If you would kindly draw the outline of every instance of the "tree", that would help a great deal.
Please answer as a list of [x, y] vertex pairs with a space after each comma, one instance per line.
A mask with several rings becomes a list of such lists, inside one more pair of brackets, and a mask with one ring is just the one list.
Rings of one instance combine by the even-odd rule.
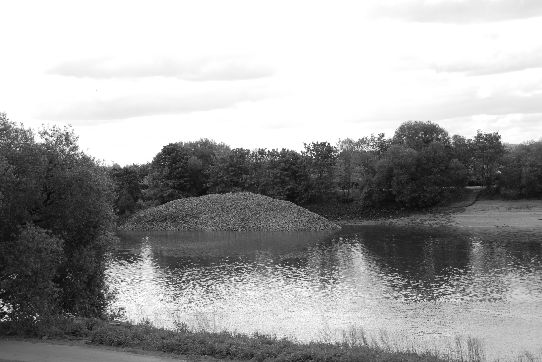
[[449, 148], [435, 141], [419, 151], [400, 145], [395, 145], [390, 148], [383, 159], [378, 162], [376, 168], [376, 173], [364, 196], [365, 200], [372, 204], [388, 200], [391, 194], [396, 202], [408, 208], [423, 208], [437, 204], [445, 199], [447, 195], [455, 190], [464, 186], [466, 181], [466, 171], [464, 167], [457, 159], [453, 159]]
[[313, 142], [309, 144], [304, 144], [305, 149], [303, 155], [308, 159], [308, 168], [310, 173], [312, 197], [313, 200], [323, 200], [329, 197], [334, 192], [334, 168], [337, 155], [337, 150], [327, 142]]
[[[56, 268], [52, 282], [59, 286], [58, 310], [86, 316], [97, 316], [105, 311], [107, 297], [104, 278], [105, 263], [104, 254], [113, 237], [111, 233], [114, 217], [112, 205], [114, 194], [113, 186], [105, 168], [79, 150], [76, 137], [71, 129], [54, 127], [42, 129], [38, 141], [32, 131], [11, 122], [5, 116], [0, 119], [0, 168], [2, 173], [0, 213], [0, 243], [3, 248], [10, 245], [31, 245], [18, 250], [28, 250], [28, 260], [36, 260], [42, 257], [41, 250], [31, 247], [33, 241], [39, 236], [46, 240], [45, 233], [60, 243], [50, 242], [51, 246], [62, 243], [62, 263]], [[13, 275], [24, 275], [24, 263], [13, 262], [13, 254], [3, 253], [0, 257], [0, 280], [5, 281]], [[0, 298], [4, 303], [13, 304], [16, 299]], [[4, 266], [18, 266], [22, 268], [15, 271]], [[39, 256], [31, 256], [35, 251]], [[21, 253], [20, 258], [27, 257]]]
[[353, 194], [372, 187], [370, 180], [374, 177], [377, 163], [382, 156], [389, 148], [391, 144], [391, 140], [386, 138], [384, 134], [381, 133], [376, 136], [372, 134], [368, 137], [361, 138], [356, 141], [348, 138], [340, 141], [337, 146], [338, 152], [334, 172], [335, 178], [335, 182], [342, 193], [343, 199], [350, 200], [353, 198]]
[[392, 143], [400, 145], [419, 151], [433, 143], [439, 143], [446, 146], [450, 146], [450, 138], [447, 131], [446, 131], [438, 125], [429, 121], [428, 122], [414, 121], [409, 121], [400, 125], [396, 131], [393, 138]]
[[7, 317], [25, 326], [31, 324], [35, 317], [45, 318], [58, 312], [60, 286], [54, 279], [63, 260], [62, 241], [45, 230], [30, 224], [21, 227], [18, 237], [0, 243], [1, 258], [2, 262], [0, 285], [0, 300], [9, 302], [10, 311], [0, 308], [0, 321]]
[[148, 179], [148, 190], [144, 192], [145, 198], [149, 201], [160, 204], [179, 198], [204, 195], [208, 192], [209, 185], [212, 174], [211, 170], [215, 165], [217, 158], [224, 157], [229, 153], [229, 149], [226, 145], [217, 143], [207, 139], [202, 139], [198, 141], [185, 143], [181, 142], [168, 144], [155, 156], [151, 164]]
[[241, 148], [236, 148], [218, 158], [209, 171], [209, 189], [213, 192], [220, 193], [242, 191], [248, 191], [250, 187], [251, 159], [251, 154], [250, 150]]
[[504, 146], [501, 141], [501, 137], [498, 132], [492, 133], [484, 133], [479, 130], [472, 141], [470, 149], [472, 155], [473, 169], [474, 174], [480, 181], [483, 186], [490, 187], [494, 185], [501, 161], [505, 151]]
[[148, 175], [149, 169], [149, 165], [133, 165], [122, 167], [115, 165], [109, 170], [109, 174], [115, 185], [115, 192], [116, 196], [114, 204], [116, 214], [120, 216], [127, 216], [132, 214], [139, 209], [143, 207], [143, 193], [146, 188], [145, 179]]
[[532, 142], [519, 145], [505, 154], [502, 161], [502, 172], [498, 178], [498, 184], [500, 193], [506, 197], [518, 198], [523, 197], [542, 197], [542, 141]]
[[280, 152], [276, 150], [269, 151], [268, 155], [267, 176], [268, 174], [267, 195], [272, 197], [291, 201], [299, 204], [308, 201], [309, 197], [310, 177], [308, 169], [307, 160], [302, 155], [295, 151], [283, 149]]

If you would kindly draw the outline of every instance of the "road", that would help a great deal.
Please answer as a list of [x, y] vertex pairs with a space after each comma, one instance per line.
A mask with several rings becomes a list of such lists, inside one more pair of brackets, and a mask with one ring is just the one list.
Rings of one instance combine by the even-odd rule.
[[15, 361], [34, 362], [93, 362], [102, 361], [131, 362], [167, 362], [182, 361], [187, 362], [187, 359], [176, 359], [169, 357], [149, 354], [135, 353], [117, 349], [85, 345], [81, 343], [70, 345], [71, 344], [31, 341], [12, 340], [8, 339], [4, 340], [0, 339], [0, 362], [11, 362]]

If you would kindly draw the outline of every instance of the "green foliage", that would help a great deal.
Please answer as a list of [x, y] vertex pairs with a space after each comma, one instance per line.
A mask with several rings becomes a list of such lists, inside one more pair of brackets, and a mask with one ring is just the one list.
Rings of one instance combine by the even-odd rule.
[[251, 158], [251, 154], [250, 150], [241, 148], [236, 148], [216, 160], [216, 163], [211, 167], [209, 183], [211, 191], [218, 193], [233, 192], [237, 191], [250, 190], [251, 182], [250, 178], [252, 165]]
[[0, 271], [1, 275], [0, 284], [0, 299], [7, 306], [7, 310], [0, 310], [0, 321], [8, 315], [11, 320], [23, 325], [31, 324], [36, 316], [43, 317], [51, 315], [58, 310], [59, 285], [54, 281], [58, 269], [62, 263], [63, 255], [62, 249], [63, 243], [59, 238], [53, 236], [45, 230], [30, 224], [22, 227], [17, 238], [0, 243]]
[[211, 179], [215, 171], [216, 159], [229, 153], [229, 147], [223, 144], [218, 144], [207, 139], [203, 139], [195, 142], [180, 143], [172, 143], [164, 146], [160, 152], [156, 155], [151, 164], [148, 179], [148, 188], [144, 193], [147, 200], [155, 201], [160, 204], [183, 197], [204, 195], [208, 192], [209, 184], [214, 183]]
[[115, 213], [120, 216], [127, 216], [132, 214], [143, 207], [143, 193], [146, 188], [145, 179], [148, 175], [149, 171], [149, 165], [133, 165], [122, 167], [115, 165], [109, 170], [109, 174], [114, 183], [116, 195], [114, 205]]
[[269, 151], [268, 156], [269, 162], [267, 167], [268, 171], [267, 173], [268, 177], [266, 190], [268, 195], [275, 198], [283, 199], [297, 203], [302, 203], [308, 201], [310, 182], [308, 167], [306, 158], [294, 151], [283, 149], [279, 152], [275, 150]]
[[379, 346], [377, 342], [369, 344], [362, 341], [354, 343], [336, 343], [314, 342], [306, 344], [297, 343], [289, 340], [258, 334], [252, 336], [227, 332], [214, 333], [202, 331], [193, 331], [182, 325], [175, 331], [156, 328], [148, 324], [132, 325], [106, 326], [96, 329], [91, 335], [91, 343], [114, 346], [133, 347], [184, 355], [210, 356], [222, 359], [266, 361], [410, 361], [442, 361], [443, 359], [429, 353], [419, 354], [412, 352], [403, 352], [393, 351], [385, 346]]
[[502, 195], [510, 198], [531, 197], [542, 197], [542, 141], [519, 145], [504, 156], [502, 163], [503, 163], [502, 172], [499, 176], [498, 185]]
[[337, 149], [329, 144], [328, 142], [313, 142], [309, 144], [304, 144], [305, 149], [303, 155], [308, 159], [308, 168], [311, 182], [310, 195], [310, 199], [315, 200], [326, 200], [334, 191], [334, 169], [337, 156]]
[[[26, 243], [43, 236], [44, 246], [52, 240], [60, 240], [62, 245], [63, 262], [56, 267], [52, 282], [58, 285], [59, 291], [57, 310], [85, 315], [98, 315], [104, 311], [106, 296], [103, 275], [105, 250], [112, 237], [109, 231], [113, 226], [114, 216], [112, 205], [114, 194], [113, 185], [105, 169], [79, 150], [76, 137], [70, 129], [54, 127], [43, 129], [39, 134], [39, 142], [31, 131], [11, 122], [4, 115], [0, 120], [0, 189], [0, 244], [4, 248]], [[1, 281], [8, 277], [7, 271], [1, 268]], [[25, 225], [33, 225], [37, 228], [24, 233]], [[28, 257], [32, 258], [32, 248], [28, 248]], [[35, 230], [45, 230], [41, 234]]]
[[419, 151], [427, 147], [433, 143], [439, 143], [446, 146], [450, 144], [450, 139], [447, 131], [446, 131], [438, 125], [431, 122], [409, 121], [400, 125], [394, 135], [392, 143], [400, 145]]
[[473, 175], [480, 181], [483, 186], [492, 187], [496, 180], [496, 176], [499, 169], [502, 158], [505, 152], [505, 148], [501, 141], [501, 137], [497, 132], [493, 133], [484, 133], [479, 130], [471, 143], [469, 150], [472, 156]]
[[463, 187], [466, 181], [466, 174], [464, 166], [456, 159], [451, 159], [453, 155], [447, 146], [440, 143], [436, 142], [429, 144], [419, 151], [400, 145], [395, 145], [390, 148], [383, 159], [376, 165], [376, 172], [370, 190], [366, 192], [366, 196], [372, 204], [384, 201], [392, 194], [395, 201], [408, 208], [422, 208], [434, 205], [444, 200], [447, 194], [456, 188]]
[[[538, 163], [534, 160], [527, 161], [520, 172], [517, 158], [528, 157], [525, 153], [515, 156], [515, 161], [509, 161], [498, 133], [479, 133], [471, 139], [456, 135], [450, 138], [449, 133], [437, 124], [431, 122], [409, 121], [400, 125], [391, 140], [382, 133], [356, 139], [347, 138], [339, 141], [336, 148], [326, 142], [315, 142], [305, 145], [302, 153], [291, 150], [233, 149], [209, 140], [169, 144], [155, 157], [146, 176], [124, 169], [111, 172], [117, 184], [117, 213], [122, 216], [132, 213], [143, 205], [152, 206], [176, 199], [213, 193], [248, 191], [303, 204], [329, 202], [336, 199], [346, 202], [359, 200], [371, 207], [394, 207], [391, 203], [408, 208], [422, 208], [437, 204], [468, 184], [493, 186], [499, 174], [504, 171], [503, 162], [508, 162], [506, 177], [500, 179], [501, 189], [518, 197], [537, 194], [535, 183], [528, 180], [537, 178]], [[506, 179], [519, 181], [523, 172], [521, 183], [524, 191], [515, 190]], [[0, 169], [4, 167], [0, 158]]]
[[299, 203], [306, 201], [309, 197], [310, 179], [307, 158], [294, 151], [283, 149], [281, 151], [260, 149], [251, 152], [246, 149], [238, 148], [230, 151], [217, 158], [215, 163], [210, 169], [209, 188], [211, 192], [219, 193], [243, 191], [249, 191]]
[[153, 327], [149, 322], [135, 325], [126, 323], [109, 323], [103, 320], [88, 318], [57, 318], [37, 322], [34, 328], [22, 331], [11, 323], [0, 324], [0, 335], [12, 335], [38, 337], [78, 339], [83, 338], [93, 344], [161, 352], [183, 357], [184, 359], [202, 358], [206, 360], [210, 357], [229, 360], [284, 361], [404, 361], [446, 361], [450, 359], [426, 352], [398, 351], [390, 349], [389, 341], [382, 337], [378, 340], [367, 336], [363, 330], [349, 331], [343, 342], [339, 343], [314, 342], [302, 343], [260, 334], [249, 335], [227, 332], [209, 332], [191, 329], [184, 324], [178, 322], [176, 331]]

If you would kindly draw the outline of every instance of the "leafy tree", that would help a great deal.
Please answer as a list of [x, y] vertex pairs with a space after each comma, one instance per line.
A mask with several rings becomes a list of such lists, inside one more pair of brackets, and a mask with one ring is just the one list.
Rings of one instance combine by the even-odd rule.
[[342, 194], [344, 200], [351, 200], [354, 194], [372, 187], [370, 181], [376, 172], [376, 164], [382, 156], [389, 148], [391, 144], [391, 140], [387, 139], [382, 132], [376, 136], [372, 134], [368, 137], [361, 138], [356, 141], [348, 138], [340, 141], [337, 146], [338, 152], [337, 159], [334, 172], [335, 176], [335, 181]]
[[268, 151], [265, 149], [261, 148], [250, 152], [248, 164], [249, 163], [247, 184], [245, 186], [247, 191], [249, 191], [261, 194], [268, 195], [270, 184], [269, 178], [270, 178], [268, 167], [269, 167], [270, 158], [272, 158], [273, 151]]
[[251, 159], [251, 154], [250, 150], [241, 148], [236, 148], [221, 157], [219, 157], [210, 169], [209, 183], [209, 187], [212, 192], [220, 193], [240, 191], [246, 191], [250, 189]]
[[[70, 129], [54, 127], [43, 129], [39, 134], [39, 142], [33, 132], [9, 121], [4, 115], [0, 120], [0, 165], [2, 182], [0, 186], [1, 201], [0, 206], [0, 242], [3, 248], [14, 243], [28, 244], [26, 257], [33, 261], [46, 256], [47, 252], [31, 247], [32, 242], [39, 236], [47, 240], [60, 240], [62, 245], [63, 262], [56, 268], [53, 282], [59, 286], [59, 310], [82, 315], [98, 315], [104, 311], [107, 299], [104, 281], [104, 254], [113, 237], [110, 232], [114, 221], [112, 205], [114, 193], [112, 184], [105, 169], [79, 150], [76, 137]], [[25, 272], [23, 262], [19, 271], [5, 269], [4, 266], [17, 266], [10, 258], [12, 254], [3, 253], [0, 257], [0, 280], [5, 281], [13, 275], [22, 276]], [[3, 303], [12, 304], [16, 299], [2, 298]], [[10, 296], [18, 295], [8, 290]], [[45, 233], [53, 239], [45, 238]], [[54, 253], [53, 246], [50, 251]]]
[[115, 185], [116, 196], [114, 205], [116, 214], [120, 216], [127, 216], [132, 214], [139, 209], [143, 207], [143, 193], [146, 188], [145, 179], [148, 175], [149, 169], [149, 165], [133, 165], [122, 167], [118, 165], [114, 165], [109, 171], [109, 174]]
[[327, 142], [313, 142], [309, 144], [304, 144], [305, 149], [303, 154], [308, 160], [308, 168], [310, 173], [311, 183], [311, 198], [314, 200], [323, 200], [329, 197], [334, 192], [334, 168], [338, 150]]
[[471, 164], [472, 156], [471, 150], [472, 148], [472, 140], [471, 140], [459, 135], [453, 135], [451, 141], [453, 153], [454, 157], [464, 165], [467, 166]]
[[519, 145], [509, 152], [504, 155], [502, 172], [498, 179], [498, 184], [500, 192], [503, 196], [516, 198], [523, 197], [542, 197], [542, 141], [538, 141]]
[[25, 326], [30, 325], [36, 316], [45, 318], [59, 311], [59, 298], [60, 286], [55, 281], [55, 277], [63, 259], [62, 240], [53, 236], [48, 232], [31, 224], [22, 227], [18, 236], [0, 244], [1, 259], [2, 261], [0, 285], [0, 300], [9, 302], [9, 309], [0, 309], [0, 321], [7, 317]]
[[409, 121], [400, 125], [396, 131], [393, 138], [392, 143], [400, 145], [419, 151], [433, 143], [439, 143], [446, 146], [450, 145], [450, 138], [447, 131], [446, 131], [438, 125], [429, 121], [428, 122], [414, 121]]
[[501, 137], [497, 132], [493, 133], [485, 133], [478, 131], [471, 144], [470, 151], [472, 155], [473, 170], [474, 174], [480, 181], [483, 186], [490, 187], [494, 185], [501, 161], [505, 151], [504, 146], [501, 141]]
[[400, 145], [395, 145], [390, 148], [383, 159], [377, 163], [375, 175], [369, 189], [365, 193], [366, 200], [372, 204], [389, 200], [390, 193], [396, 202], [408, 208], [424, 208], [441, 202], [453, 190], [464, 186], [466, 179], [466, 172], [464, 166], [456, 159], [451, 159], [452, 155], [448, 147], [435, 141], [419, 151]]
[[267, 195], [273, 197], [290, 201], [297, 203], [305, 203], [309, 198], [310, 177], [306, 158], [297, 152], [292, 150], [282, 149], [280, 152], [275, 150], [269, 151], [268, 156], [268, 162], [267, 171], [268, 176]]
[[163, 147], [161, 151], [155, 156], [151, 164], [148, 179], [148, 190], [144, 192], [146, 200], [153, 200], [160, 204], [179, 198], [191, 196], [199, 196], [207, 193], [211, 175], [211, 169], [214, 167], [217, 157], [224, 157], [229, 153], [229, 148], [223, 144], [218, 144], [207, 139], [203, 139], [198, 141], [183, 143], [182, 142], [169, 144]]

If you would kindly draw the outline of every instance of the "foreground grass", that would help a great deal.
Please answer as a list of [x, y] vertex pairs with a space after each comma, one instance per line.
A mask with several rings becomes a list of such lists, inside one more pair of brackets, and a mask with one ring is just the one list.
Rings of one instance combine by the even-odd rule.
[[238, 360], [279, 361], [443, 361], [443, 359], [428, 353], [424, 354], [390, 351], [382, 348], [348, 343], [330, 343], [316, 342], [304, 344], [278, 338], [256, 334], [251, 336], [226, 332], [215, 333], [200, 331], [192, 331], [182, 326], [174, 331], [154, 327], [149, 324], [136, 324], [119, 323], [113, 324], [99, 319], [71, 318], [56, 318], [29, 325], [23, 325], [4, 322], [0, 324], [0, 336], [12, 336], [41, 338], [84, 339], [90, 344], [134, 348], [169, 353], [177, 355], [209, 356], [219, 358]]

